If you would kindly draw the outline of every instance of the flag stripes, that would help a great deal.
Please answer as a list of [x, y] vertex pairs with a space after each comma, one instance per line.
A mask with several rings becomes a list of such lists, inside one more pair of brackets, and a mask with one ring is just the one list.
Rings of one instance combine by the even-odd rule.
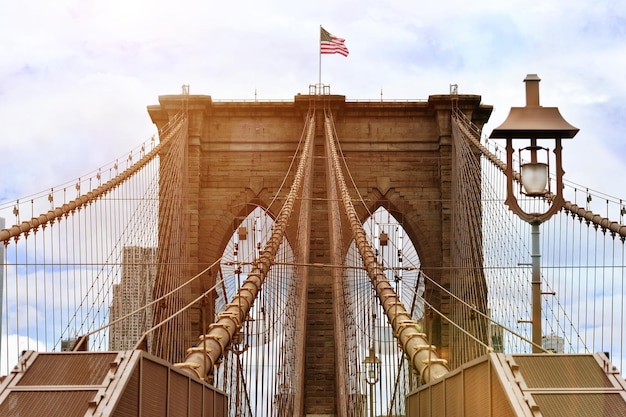
[[320, 54], [333, 54], [338, 53], [342, 55], [347, 57], [349, 53], [348, 48], [344, 45], [345, 39], [340, 38], [336, 37], [328, 32], [324, 28], [320, 27], [321, 31], [320, 38]]

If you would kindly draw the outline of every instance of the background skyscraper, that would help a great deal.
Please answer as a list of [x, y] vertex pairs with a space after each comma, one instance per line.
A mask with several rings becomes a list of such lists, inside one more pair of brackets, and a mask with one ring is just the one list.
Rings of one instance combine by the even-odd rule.
[[[156, 272], [156, 263], [157, 249], [133, 246], [123, 248], [121, 275], [120, 282], [113, 286], [113, 298], [110, 310], [109, 320], [112, 322], [143, 307], [152, 301], [152, 294]], [[147, 308], [127, 318], [121, 322], [111, 326], [109, 336], [109, 350], [113, 351], [134, 349], [135, 345], [145, 331], [152, 326], [152, 308]], [[148, 337], [149, 345], [152, 337]]]

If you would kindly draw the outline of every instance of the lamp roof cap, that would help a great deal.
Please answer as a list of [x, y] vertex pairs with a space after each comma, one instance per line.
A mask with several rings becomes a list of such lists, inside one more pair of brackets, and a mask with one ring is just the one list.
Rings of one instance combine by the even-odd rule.
[[526, 96], [527, 102], [525, 107], [512, 107], [506, 120], [498, 127], [492, 131], [490, 138], [572, 138], [578, 133], [579, 129], [573, 126], [566, 121], [560, 113], [557, 107], [543, 107], [539, 105], [539, 88], [538, 86], [540, 79], [537, 74], [528, 74], [524, 80], [526, 84]]

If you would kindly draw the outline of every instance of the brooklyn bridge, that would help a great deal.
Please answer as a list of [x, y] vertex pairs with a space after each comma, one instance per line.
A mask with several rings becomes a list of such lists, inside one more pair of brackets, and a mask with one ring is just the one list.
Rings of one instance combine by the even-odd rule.
[[624, 329], [626, 202], [607, 191], [569, 183], [563, 169], [583, 169], [567, 165], [567, 144], [579, 131], [558, 109], [540, 103], [539, 77], [531, 73], [524, 79], [526, 106], [512, 107], [508, 118], [491, 132], [482, 132], [493, 110], [479, 95], [459, 94], [452, 85], [449, 94], [432, 95], [422, 101], [351, 100], [318, 83], [287, 101], [220, 101], [182, 89], [182, 94], [163, 96], [147, 110], [159, 133], [120, 158], [73, 181], [15, 201], [0, 202], [0, 331], [1, 347], [0, 416], [311, 416], [626, 416]]

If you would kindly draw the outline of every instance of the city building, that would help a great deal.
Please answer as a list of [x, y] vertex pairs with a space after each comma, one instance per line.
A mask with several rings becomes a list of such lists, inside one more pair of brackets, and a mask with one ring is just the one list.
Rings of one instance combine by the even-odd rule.
[[564, 353], [564, 338], [553, 333], [548, 335], [544, 335], [542, 338], [542, 347], [545, 349], [554, 353]]
[[[504, 353], [504, 331], [503, 327], [493, 322], [491, 322], [489, 326], [490, 332], [489, 343], [490, 347], [492, 347], [494, 352], [500, 353]], [[491, 311], [489, 308], [489, 315], [491, 318]]]
[[78, 351], [87, 351], [89, 344], [89, 336], [82, 338], [80, 336], [75, 336], [77, 337], [73, 337], [61, 340], [61, 352], [69, 352], [74, 351], [77, 343], [81, 342], [81, 338], [82, 340], [82, 344]]
[[[120, 282], [113, 286], [113, 299], [110, 308], [109, 321], [113, 322], [124, 316], [134, 312], [152, 302], [152, 295], [156, 273], [157, 248], [149, 247], [128, 246], [123, 248]], [[111, 326], [109, 334], [109, 350], [113, 351], [134, 349], [137, 343], [144, 333], [152, 324], [152, 308], [148, 307], [126, 318], [120, 322]], [[151, 336], [147, 340], [150, 345]]]

